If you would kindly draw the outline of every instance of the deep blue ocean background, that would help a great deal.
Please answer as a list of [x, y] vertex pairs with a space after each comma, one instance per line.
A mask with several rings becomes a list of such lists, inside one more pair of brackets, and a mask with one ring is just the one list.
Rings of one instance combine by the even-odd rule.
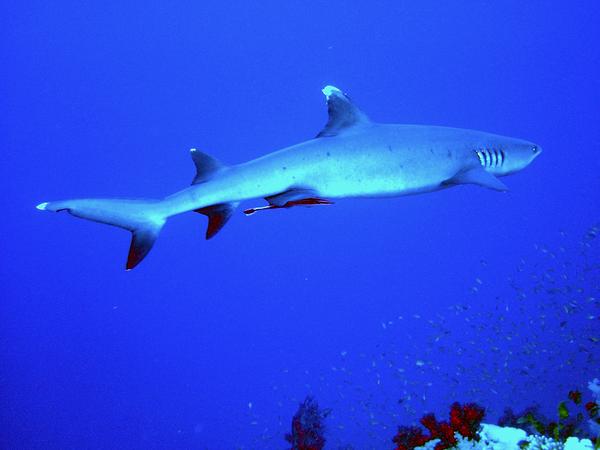
[[[600, 239], [600, 5], [597, 1], [331, 2], [2, 2], [0, 14], [0, 180], [3, 216], [0, 225], [0, 449], [283, 449], [297, 404], [310, 394], [333, 413], [326, 419], [328, 447], [391, 448], [397, 425], [416, 423], [423, 413], [433, 411], [444, 417], [451, 401], [476, 401], [487, 408], [486, 422], [495, 422], [507, 406], [519, 409], [537, 402], [549, 416], [571, 388], [581, 389], [600, 372]], [[333, 206], [271, 211], [246, 217], [240, 211], [214, 240], [204, 241], [205, 217], [190, 213], [169, 220], [150, 256], [134, 271], [124, 272], [130, 234], [120, 229], [34, 209], [42, 201], [88, 197], [161, 198], [189, 185], [195, 170], [188, 149], [195, 146], [227, 163], [239, 163], [315, 136], [328, 119], [321, 88], [330, 83], [344, 90], [373, 120], [473, 128], [526, 139], [540, 144], [545, 152], [524, 171], [504, 179], [508, 194], [467, 185], [430, 194], [392, 199], [339, 201]], [[260, 199], [242, 206], [263, 205]]]

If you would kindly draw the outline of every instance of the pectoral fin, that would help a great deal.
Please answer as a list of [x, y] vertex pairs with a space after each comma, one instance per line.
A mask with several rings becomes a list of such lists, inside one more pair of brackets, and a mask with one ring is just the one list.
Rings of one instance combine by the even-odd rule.
[[474, 184], [478, 185], [499, 191], [507, 191], [508, 187], [492, 174], [488, 172], [482, 167], [477, 167], [472, 169], [460, 172], [450, 179], [442, 183], [446, 185], [470, 184]]
[[301, 188], [293, 188], [278, 194], [265, 198], [269, 202], [268, 206], [250, 208], [243, 211], [247, 215], [251, 215], [258, 211], [263, 210], [287, 208], [295, 206], [329, 205], [333, 202], [318, 197], [318, 195], [314, 190]]
[[266, 197], [265, 198], [269, 203], [270, 205], [282, 207], [289, 202], [310, 198], [314, 198], [318, 197], [317, 192], [311, 189], [298, 187], [294, 187], [287, 190], [278, 194]]

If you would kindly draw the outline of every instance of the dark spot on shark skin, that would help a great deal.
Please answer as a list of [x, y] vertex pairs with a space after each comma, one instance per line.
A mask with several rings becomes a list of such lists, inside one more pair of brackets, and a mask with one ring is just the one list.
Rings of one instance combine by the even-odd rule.
[[326, 153], [327, 157], [330, 157], [331, 156], [330, 152], [328, 152]]
[[433, 154], [434, 154], [434, 149], [432, 148], [430, 148], [430, 153]]
[[447, 157], [450, 159], [452, 159], [452, 152], [451, 150], [447, 150]]
[[390, 145], [387, 146], [389, 152], [393, 152], [392, 146]]
[[287, 170], [287, 168], [288, 167], [284, 166], [283, 165], [282, 170], [286, 171], [284, 170]]

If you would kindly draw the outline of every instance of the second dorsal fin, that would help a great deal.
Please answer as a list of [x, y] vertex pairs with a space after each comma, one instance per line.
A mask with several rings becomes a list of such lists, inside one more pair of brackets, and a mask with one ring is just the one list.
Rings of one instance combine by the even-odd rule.
[[192, 148], [190, 151], [191, 156], [196, 168], [196, 174], [191, 184], [197, 184], [202, 183], [212, 178], [214, 175], [225, 167], [221, 162], [207, 154]]
[[335, 136], [347, 129], [357, 126], [370, 123], [369, 118], [358, 108], [353, 104], [349, 97], [336, 87], [329, 85], [322, 89], [323, 94], [325, 95], [328, 107], [328, 121], [326, 125], [316, 137], [328, 137]]

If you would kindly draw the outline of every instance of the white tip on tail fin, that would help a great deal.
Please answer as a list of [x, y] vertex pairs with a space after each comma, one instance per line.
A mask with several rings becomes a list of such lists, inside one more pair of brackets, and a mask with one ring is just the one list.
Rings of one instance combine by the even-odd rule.
[[45, 202], [37, 205], [37, 209], [57, 212], [66, 211], [72, 215], [89, 220], [120, 227], [132, 232], [132, 239], [126, 265], [126, 270], [131, 270], [143, 260], [151, 249], [166, 220], [165, 216], [160, 213], [159, 201], [145, 200], [83, 199], [52, 202]]

